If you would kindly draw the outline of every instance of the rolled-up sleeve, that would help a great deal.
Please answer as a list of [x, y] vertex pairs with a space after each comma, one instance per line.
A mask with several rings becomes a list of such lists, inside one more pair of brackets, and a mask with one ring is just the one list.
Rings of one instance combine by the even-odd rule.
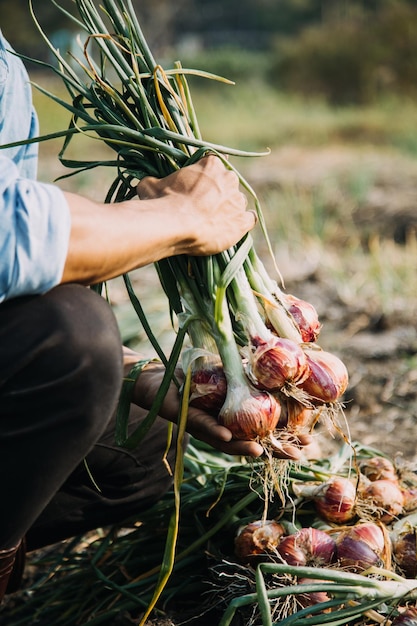
[[43, 293], [59, 283], [62, 275], [68, 248], [70, 229], [70, 213], [64, 194], [57, 186], [41, 183], [37, 181], [20, 177], [20, 172], [13, 161], [0, 153], [0, 301], [23, 295]]

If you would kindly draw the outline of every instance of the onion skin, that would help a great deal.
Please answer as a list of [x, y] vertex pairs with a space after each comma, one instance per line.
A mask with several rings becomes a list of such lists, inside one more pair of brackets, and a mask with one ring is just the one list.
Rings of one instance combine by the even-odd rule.
[[416, 529], [412, 528], [410, 531], [401, 533], [397, 538], [393, 539], [393, 557], [396, 564], [402, 575], [408, 578], [417, 578], [417, 550]]
[[278, 546], [278, 552], [285, 562], [293, 566], [316, 565], [325, 566], [333, 562], [336, 552], [336, 543], [334, 539], [324, 531], [310, 527], [301, 529], [292, 535], [285, 536], [280, 542]]
[[[311, 592], [299, 594], [297, 597], [300, 604], [303, 608], [325, 602], [329, 601], [331, 598], [326, 591], [317, 591], [315, 592]], [[313, 583], [316, 584], [320, 582], [328, 582], [326, 581], [319, 581], [318, 579], [300, 578], [298, 580], [298, 584], [309, 584]], [[323, 612], [328, 612], [331, 610], [329, 609]]]
[[382, 556], [385, 550], [385, 537], [381, 527], [372, 522], [365, 522], [356, 525], [341, 533], [337, 539], [337, 556], [339, 566], [344, 569], [355, 572], [360, 572], [365, 570], [372, 566], [378, 566], [382, 564]]
[[267, 437], [276, 427], [279, 420], [281, 409], [279, 402], [269, 393], [256, 390], [247, 391], [237, 386], [235, 390], [228, 389], [226, 400], [219, 414], [218, 419], [219, 423], [229, 429], [232, 433], [235, 439], [248, 441], [255, 440], [261, 440]]
[[284, 304], [288, 311], [292, 316], [300, 331], [303, 342], [308, 343], [315, 342], [321, 330], [321, 325], [319, 321], [317, 312], [314, 306], [310, 303], [304, 300], [298, 298], [289, 294], [283, 297]]
[[391, 626], [417, 626], [417, 608], [409, 606], [404, 611], [394, 618], [391, 622]]
[[240, 530], [236, 536], [234, 544], [236, 557], [243, 563], [251, 563], [258, 560], [261, 555], [276, 553], [276, 548], [285, 532], [284, 527], [279, 523], [273, 520], [257, 520], [247, 525]]
[[377, 480], [371, 482], [362, 489], [360, 495], [363, 500], [365, 506], [369, 505], [374, 511], [374, 516], [386, 523], [390, 523], [403, 512], [404, 504], [404, 495], [397, 481], [383, 480]]
[[309, 398], [313, 404], [329, 404], [337, 402], [346, 390], [348, 383], [348, 373], [345, 365], [336, 355], [320, 349], [311, 349], [305, 348], [306, 355], [310, 372], [306, 379], [299, 383], [299, 387], [308, 394]]
[[339, 524], [343, 524], [352, 520], [356, 515], [356, 488], [349, 479], [341, 477], [335, 477], [322, 486], [319, 492], [314, 499], [316, 509], [319, 514], [327, 521]]
[[388, 458], [377, 456], [361, 461], [359, 465], [360, 472], [371, 481], [382, 480], [390, 480], [395, 481], [399, 478], [393, 464]]
[[251, 356], [250, 363], [250, 374], [256, 385], [265, 390], [273, 392], [278, 391], [287, 385], [297, 383], [305, 379], [309, 372], [306, 355], [300, 345], [290, 339], [277, 337], [273, 337], [270, 341], [264, 341], [258, 338], [252, 338], [252, 344], [254, 351]]
[[289, 397], [281, 401], [281, 413], [278, 428], [284, 428], [292, 433], [308, 433], [312, 431], [318, 419], [319, 415], [317, 414], [318, 410], [313, 408], [307, 407], [293, 398]]
[[227, 384], [222, 365], [210, 366], [205, 369], [197, 369], [192, 372], [189, 403], [190, 405], [201, 409], [216, 415], [218, 414], [225, 401], [227, 390]]

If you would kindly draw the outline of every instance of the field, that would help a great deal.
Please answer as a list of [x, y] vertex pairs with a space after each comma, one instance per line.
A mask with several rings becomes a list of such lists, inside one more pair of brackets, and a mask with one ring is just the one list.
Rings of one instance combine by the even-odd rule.
[[[317, 307], [323, 326], [319, 344], [342, 357], [351, 372], [345, 411], [352, 439], [374, 446], [391, 455], [400, 455], [410, 462], [417, 459], [415, 428], [417, 413], [417, 320], [416, 316], [417, 290], [417, 211], [417, 107], [412, 102], [392, 99], [367, 107], [332, 108], [321, 101], [308, 101], [278, 94], [257, 83], [241, 87], [215, 86], [208, 91], [194, 90], [194, 100], [203, 134], [208, 140], [240, 148], [261, 151], [270, 148], [270, 156], [234, 162], [260, 197], [278, 266], [284, 279], [286, 291], [310, 301]], [[173, 337], [164, 299], [152, 267], [135, 272], [136, 291], [158, 332], [159, 338], [169, 350]], [[150, 350], [120, 283], [117, 279], [108, 286], [126, 341], [143, 351]], [[112, 179], [112, 173], [96, 170], [61, 181], [63, 186], [101, 200]], [[42, 95], [37, 95], [37, 105], [41, 115], [41, 131], [46, 133], [65, 127], [67, 114]], [[60, 145], [57, 140], [41, 145], [41, 177], [48, 179], [66, 173], [56, 158]], [[273, 270], [261, 233], [257, 231], [254, 235], [261, 259]], [[85, 138], [91, 154], [102, 155], [102, 147]]]
[[[331, 108], [321, 101], [305, 101], [275, 93], [263, 86], [254, 84], [242, 88], [221, 86], [202, 92], [196, 89], [194, 98], [204, 137], [211, 141], [252, 150], [272, 149], [269, 156], [233, 162], [256, 190], [261, 201], [277, 264], [284, 279], [286, 291], [311, 302], [317, 309], [322, 325], [319, 342], [322, 347], [340, 356], [348, 368], [350, 381], [344, 400], [344, 420], [340, 427], [351, 440], [376, 449], [413, 468], [417, 462], [417, 211], [417, 106], [394, 98], [369, 107]], [[166, 303], [152, 266], [134, 272], [134, 284], [144, 308], [158, 333], [158, 340], [169, 349], [173, 339]], [[152, 353], [120, 282], [117, 278], [107, 286], [126, 342], [146, 353]], [[101, 200], [112, 179], [111, 173], [97, 170], [61, 181], [63, 186]], [[52, 141], [41, 146], [41, 179], [50, 180], [66, 172], [58, 162], [59, 143]], [[42, 132], [52, 132], [66, 124], [62, 112], [42, 96], [37, 96]], [[316, 440], [324, 457], [337, 451], [344, 441], [339, 432], [320, 425], [316, 428]], [[254, 233], [257, 250], [272, 273], [272, 265], [261, 232]], [[89, 156], [101, 153], [102, 146], [89, 142]], [[160, 626], [175, 624], [169, 618], [151, 622]], [[120, 616], [119, 624], [132, 624], [127, 617]]]

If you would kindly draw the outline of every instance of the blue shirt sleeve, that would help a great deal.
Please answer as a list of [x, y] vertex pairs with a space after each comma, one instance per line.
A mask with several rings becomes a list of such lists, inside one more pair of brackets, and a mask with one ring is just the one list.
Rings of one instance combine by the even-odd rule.
[[[37, 143], [0, 150], [0, 302], [17, 296], [43, 293], [60, 282], [67, 253], [71, 225], [69, 208], [63, 193], [57, 186], [36, 182], [37, 154]], [[27, 74], [22, 62], [10, 52], [10, 48], [0, 33], [0, 145], [35, 137], [38, 131], [36, 115], [32, 107], [31, 91]]]

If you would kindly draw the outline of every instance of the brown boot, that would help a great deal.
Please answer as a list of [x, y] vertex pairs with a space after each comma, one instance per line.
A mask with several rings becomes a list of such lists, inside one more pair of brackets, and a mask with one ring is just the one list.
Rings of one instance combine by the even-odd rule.
[[25, 562], [25, 542], [24, 538], [19, 544], [12, 548], [4, 550], [0, 550], [0, 604], [3, 599], [5, 594], [14, 592], [18, 589], [22, 578]]

